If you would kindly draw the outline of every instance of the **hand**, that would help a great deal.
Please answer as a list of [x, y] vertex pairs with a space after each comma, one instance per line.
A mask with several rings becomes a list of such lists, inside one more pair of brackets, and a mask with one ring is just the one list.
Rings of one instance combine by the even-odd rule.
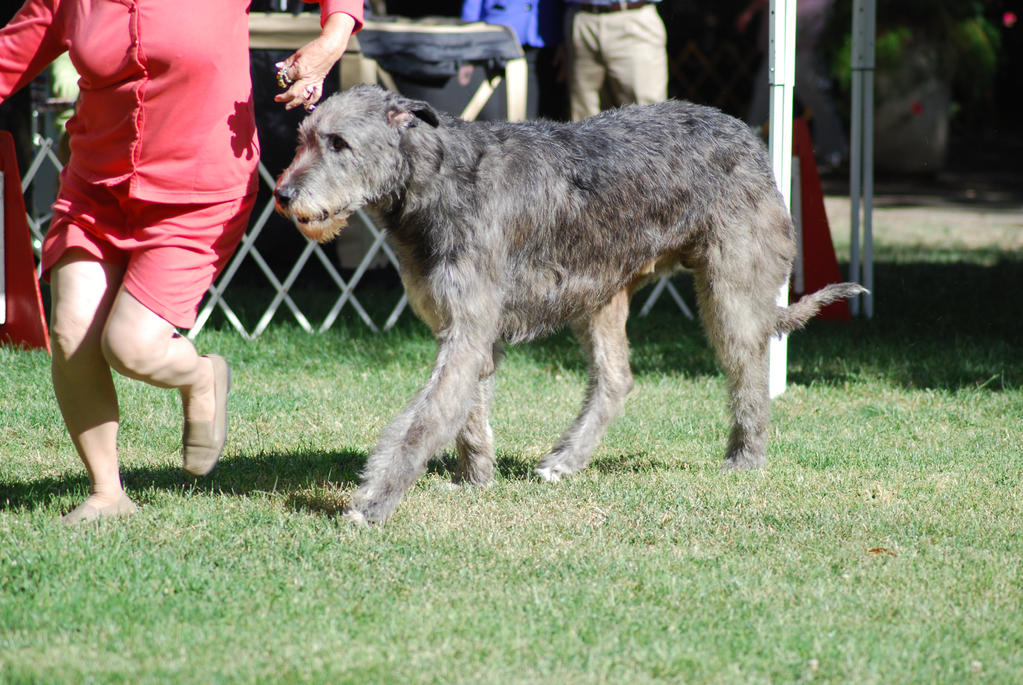
[[348, 14], [337, 12], [329, 16], [319, 37], [302, 47], [282, 62], [276, 63], [279, 86], [286, 89], [273, 99], [284, 104], [289, 110], [301, 105], [311, 112], [322, 95], [324, 80], [330, 70], [346, 51], [356, 21]]

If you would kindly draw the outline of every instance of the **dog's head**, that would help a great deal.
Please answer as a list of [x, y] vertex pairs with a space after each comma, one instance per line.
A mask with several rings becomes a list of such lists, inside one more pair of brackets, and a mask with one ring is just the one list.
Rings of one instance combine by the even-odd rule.
[[294, 159], [278, 180], [274, 193], [277, 211], [294, 222], [305, 235], [320, 242], [331, 240], [343, 229], [351, 213], [365, 206], [377, 203], [402, 189], [410, 172], [402, 151], [402, 138], [411, 129], [421, 124], [439, 126], [438, 113], [426, 102], [409, 99], [374, 86], [361, 85], [330, 97], [301, 123], [298, 134], [298, 146]]

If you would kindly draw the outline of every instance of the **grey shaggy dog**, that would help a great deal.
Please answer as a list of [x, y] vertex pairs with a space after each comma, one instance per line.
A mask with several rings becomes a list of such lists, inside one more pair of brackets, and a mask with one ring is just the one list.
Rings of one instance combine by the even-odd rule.
[[370, 86], [359, 86], [329, 98], [301, 123], [297, 154], [275, 189], [278, 211], [293, 220], [305, 235], [323, 242], [337, 235], [353, 211], [367, 206], [388, 230], [412, 309], [432, 328], [440, 346], [427, 384], [389, 425], [366, 464], [346, 515], [355, 522], [385, 522], [431, 457], [454, 439], [457, 450], [456, 483], [483, 485], [492, 481], [495, 459], [488, 413], [501, 342], [528, 341], [570, 324], [589, 356], [589, 386], [581, 413], [535, 470], [540, 477], [552, 482], [586, 467], [609, 422], [620, 412], [632, 384], [626, 326], [631, 294], [658, 275], [682, 267], [692, 270], [702, 323], [727, 377], [733, 419], [724, 467], [755, 468], [765, 464], [765, 438], [769, 417], [768, 338], [801, 328], [823, 305], [864, 292], [856, 283], [834, 284], [785, 308], [775, 305], [776, 294], [787, 278], [796, 252], [793, 227], [775, 183], [765, 147], [743, 123], [716, 110], [680, 101], [615, 109], [578, 123], [469, 123], [435, 111], [430, 105]]

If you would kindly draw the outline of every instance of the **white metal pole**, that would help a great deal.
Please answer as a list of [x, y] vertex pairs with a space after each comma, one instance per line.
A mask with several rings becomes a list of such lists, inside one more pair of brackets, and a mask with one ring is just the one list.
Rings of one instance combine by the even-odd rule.
[[[792, 159], [793, 99], [795, 76], [796, 0], [770, 0], [769, 49], [770, 122], [769, 127], [769, 151], [776, 180], [787, 207], [791, 208], [792, 188], [791, 181]], [[787, 338], [771, 338], [769, 350], [769, 393], [772, 398], [784, 393], [787, 381]], [[788, 282], [777, 293], [777, 301], [780, 306], [788, 305]]]
[[872, 216], [874, 189], [874, 89], [876, 10], [876, 0], [864, 0], [864, 39], [863, 94], [864, 111], [863, 116], [863, 204], [864, 218], [863, 285], [869, 292], [863, 295], [864, 305], [864, 315], [868, 318], [873, 318], [874, 308], [873, 248]]
[[[849, 191], [850, 203], [850, 251], [849, 280], [859, 283], [861, 279], [860, 262], [860, 210], [862, 167], [862, 135], [863, 131], [862, 116], [863, 112], [862, 101], [863, 97], [862, 83], [855, 68], [851, 76], [851, 98], [850, 169]], [[860, 300], [857, 296], [850, 301], [850, 310], [854, 316], [859, 314]]]
[[[873, 317], [873, 249], [872, 244], [873, 162], [873, 86], [875, 61], [876, 0], [853, 0], [851, 69], [852, 87], [850, 186], [850, 214], [851, 228], [850, 279], [860, 283], [870, 291], [851, 302], [853, 314], [859, 314], [861, 300], [866, 318]], [[860, 234], [861, 205], [863, 225], [862, 248], [862, 264]]]

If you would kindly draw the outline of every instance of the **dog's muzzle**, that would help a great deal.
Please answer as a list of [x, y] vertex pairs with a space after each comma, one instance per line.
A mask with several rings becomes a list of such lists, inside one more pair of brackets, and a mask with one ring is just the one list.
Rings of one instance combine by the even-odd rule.
[[343, 209], [339, 209], [331, 211], [321, 210], [315, 215], [306, 212], [301, 208], [296, 208], [295, 203], [298, 192], [294, 186], [288, 185], [284, 185], [276, 187], [274, 191], [276, 212], [294, 222], [300, 231], [309, 238], [318, 242], [327, 242], [336, 237], [346, 225], [350, 212]]
[[294, 186], [286, 185], [282, 186], [278, 185], [274, 190], [274, 197], [278, 211], [286, 210], [298, 193]]

